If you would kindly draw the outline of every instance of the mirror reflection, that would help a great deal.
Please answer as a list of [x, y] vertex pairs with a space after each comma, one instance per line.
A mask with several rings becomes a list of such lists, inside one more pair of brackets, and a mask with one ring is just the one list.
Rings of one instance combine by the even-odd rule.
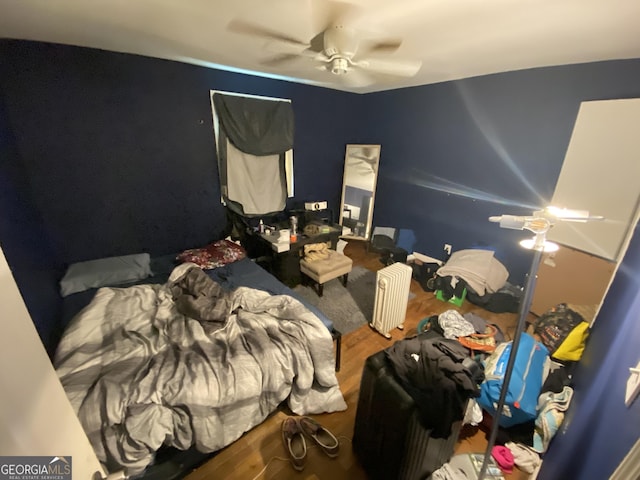
[[343, 237], [368, 240], [370, 234], [378, 170], [381, 145], [361, 145], [351, 144], [346, 146], [344, 177], [342, 194], [340, 223], [343, 227]]

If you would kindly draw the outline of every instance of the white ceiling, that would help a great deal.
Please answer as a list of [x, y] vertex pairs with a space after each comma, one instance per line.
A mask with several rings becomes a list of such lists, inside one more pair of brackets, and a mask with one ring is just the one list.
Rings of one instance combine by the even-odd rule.
[[0, 0], [0, 37], [43, 41], [111, 50], [269, 76], [361, 93], [426, 84], [493, 73], [536, 67], [640, 57], [640, 0], [349, 0], [347, 24], [358, 29], [359, 36], [380, 39], [403, 39], [401, 46], [385, 58], [419, 60], [423, 63], [416, 76], [408, 78], [380, 74], [373, 85], [354, 87], [328, 72], [313, 68], [320, 63], [308, 57], [300, 57], [284, 65], [270, 66], [263, 63], [277, 55], [274, 43], [259, 36], [240, 32], [229, 26], [240, 23], [276, 33], [298, 42], [307, 43], [327, 26], [328, 19], [339, 4], [325, 0]]

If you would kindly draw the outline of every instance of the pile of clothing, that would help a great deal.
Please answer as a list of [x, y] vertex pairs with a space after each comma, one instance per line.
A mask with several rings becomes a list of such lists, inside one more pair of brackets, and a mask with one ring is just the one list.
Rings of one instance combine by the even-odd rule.
[[425, 428], [433, 430], [432, 437], [445, 438], [450, 435], [452, 423], [463, 419], [468, 400], [479, 395], [479, 386], [483, 379], [482, 369], [468, 354], [467, 349], [455, 340], [445, 338], [434, 332], [426, 332], [415, 337], [396, 342], [393, 346], [384, 351], [392, 366], [397, 379], [409, 395], [413, 397], [419, 411], [421, 422]]

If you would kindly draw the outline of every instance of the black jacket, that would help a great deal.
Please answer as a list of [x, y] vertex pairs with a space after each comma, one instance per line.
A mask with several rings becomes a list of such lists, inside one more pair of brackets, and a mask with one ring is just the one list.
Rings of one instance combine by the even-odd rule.
[[396, 377], [408, 394], [412, 396], [419, 411], [421, 422], [425, 428], [433, 430], [432, 437], [445, 438], [449, 436], [453, 422], [463, 419], [468, 399], [479, 395], [478, 381], [468, 367], [469, 352], [456, 340], [446, 339], [429, 331], [415, 337], [399, 341], [384, 351], [393, 367]]

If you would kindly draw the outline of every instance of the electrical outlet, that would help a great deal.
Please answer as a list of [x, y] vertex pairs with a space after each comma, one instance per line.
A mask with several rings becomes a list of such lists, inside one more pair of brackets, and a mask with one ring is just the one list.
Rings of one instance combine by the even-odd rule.
[[444, 251], [449, 255], [451, 255], [452, 246], [449, 244], [444, 244]]

